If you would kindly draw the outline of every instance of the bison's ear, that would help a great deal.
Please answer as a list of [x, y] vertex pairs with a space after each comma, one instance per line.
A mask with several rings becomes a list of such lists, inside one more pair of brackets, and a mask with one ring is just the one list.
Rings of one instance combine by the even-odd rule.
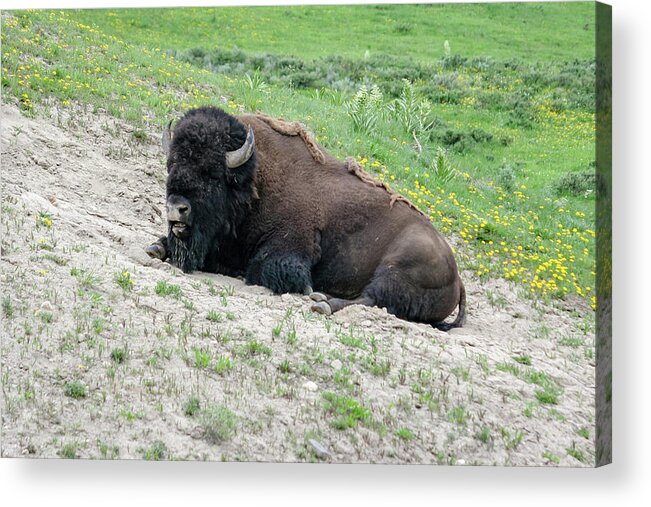
[[170, 120], [167, 125], [163, 133], [161, 141], [163, 150], [166, 156], [169, 156], [170, 148], [172, 137], [171, 127], [174, 120]]
[[228, 168], [233, 169], [241, 166], [247, 162], [252, 156], [255, 145], [254, 135], [251, 127], [249, 125], [247, 136], [243, 146], [236, 150], [226, 153], [226, 164]]

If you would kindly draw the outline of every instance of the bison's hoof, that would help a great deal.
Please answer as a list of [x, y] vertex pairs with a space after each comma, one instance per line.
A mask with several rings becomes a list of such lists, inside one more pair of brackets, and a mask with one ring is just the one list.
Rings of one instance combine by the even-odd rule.
[[316, 302], [313, 306], [312, 304], [311, 310], [315, 312], [323, 315], [328, 316], [332, 314], [332, 311], [330, 306], [326, 301]]
[[165, 258], [166, 253], [164, 247], [158, 243], [154, 243], [145, 249], [146, 253], [152, 258], [161, 260]]
[[310, 298], [314, 301], [318, 303], [327, 301], [327, 296], [321, 293], [317, 292], [311, 292], [313, 293], [309, 294]]

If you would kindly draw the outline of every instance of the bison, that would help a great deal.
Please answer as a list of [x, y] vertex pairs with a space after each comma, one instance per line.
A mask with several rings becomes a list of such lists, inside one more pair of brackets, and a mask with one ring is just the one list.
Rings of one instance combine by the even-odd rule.
[[[244, 277], [247, 283], [265, 286], [275, 293], [308, 293], [314, 301], [312, 310], [328, 315], [352, 304], [384, 307], [392, 314], [411, 321], [428, 323], [440, 329], [462, 326], [465, 320], [465, 290], [450, 246], [424, 215], [405, 199], [369, 176], [352, 158], [340, 161], [321, 149], [300, 123], [287, 122], [260, 114], [233, 116], [214, 106], [189, 110], [171, 130], [171, 121], [163, 135], [163, 146], [167, 155], [167, 177], [166, 200], [168, 233], [145, 250], [152, 257], [168, 261], [185, 272], [198, 270]], [[453, 323], [443, 322], [459, 306], [459, 311]]]

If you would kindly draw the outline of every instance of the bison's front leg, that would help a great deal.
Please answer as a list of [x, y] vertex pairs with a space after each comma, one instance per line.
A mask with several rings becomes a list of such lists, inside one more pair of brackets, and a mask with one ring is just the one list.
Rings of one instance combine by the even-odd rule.
[[310, 260], [296, 253], [290, 253], [274, 252], [266, 249], [262, 249], [251, 259], [245, 275], [247, 283], [265, 286], [277, 294], [290, 293], [310, 294], [312, 291], [311, 264]]
[[168, 257], [167, 236], [162, 236], [155, 242], [147, 247], [146, 246], [145, 252], [152, 258], [159, 259], [164, 262]]

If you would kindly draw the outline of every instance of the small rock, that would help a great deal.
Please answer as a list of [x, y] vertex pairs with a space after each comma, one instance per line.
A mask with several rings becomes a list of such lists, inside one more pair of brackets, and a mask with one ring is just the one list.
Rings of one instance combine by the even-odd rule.
[[332, 368], [338, 371], [343, 367], [343, 365], [341, 361], [337, 359], [336, 359], [331, 362], [331, 364]]
[[332, 455], [324, 445], [317, 441], [313, 439], [309, 439], [308, 444], [314, 451], [316, 456], [320, 459], [332, 458]]
[[365, 327], [370, 327], [372, 324], [373, 323], [369, 320], [365, 320], [360, 323], [360, 326]]
[[191, 438], [196, 439], [200, 439], [204, 437], [205, 435], [205, 429], [199, 426], [196, 427], [192, 429], [191, 429], [189, 433], [188, 433]]
[[317, 384], [312, 381], [307, 381], [301, 386], [305, 389], [312, 392], [316, 391], [318, 388]]
[[41, 305], [40, 309], [42, 310], [40, 311], [48, 312], [52, 313], [54, 310], [54, 308], [52, 304], [48, 301], [44, 301]]
[[467, 462], [463, 459], [458, 459], [460, 460], [457, 460], [456, 464], [459, 465], [465, 465], [466, 463]]

